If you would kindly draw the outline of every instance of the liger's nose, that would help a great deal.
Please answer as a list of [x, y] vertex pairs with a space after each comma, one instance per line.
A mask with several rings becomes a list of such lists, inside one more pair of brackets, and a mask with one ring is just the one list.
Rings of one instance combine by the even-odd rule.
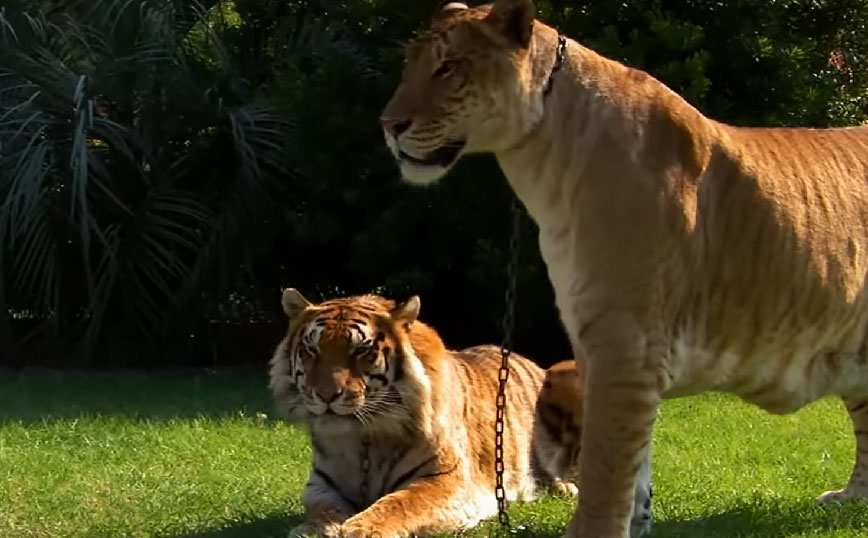
[[391, 136], [396, 137], [403, 133], [411, 126], [412, 122], [409, 120], [403, 119], [381, 118], [380, 121], [383, 127]]

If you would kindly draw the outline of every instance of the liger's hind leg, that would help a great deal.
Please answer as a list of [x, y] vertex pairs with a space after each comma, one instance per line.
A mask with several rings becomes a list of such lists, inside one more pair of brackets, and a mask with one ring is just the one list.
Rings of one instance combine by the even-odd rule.
[[849, 481], [845, 488], [837, 491], [830, 491], [823, 494], [818, 498], [818, 502], [823, 503], [834, 501], [839, 502], [857, 498], [868, 499], [868, 398], [850, 399], [845, 398], [844, 403], [848, 411], [853, 424], [856, 441], [856, 454], [854, 468]]

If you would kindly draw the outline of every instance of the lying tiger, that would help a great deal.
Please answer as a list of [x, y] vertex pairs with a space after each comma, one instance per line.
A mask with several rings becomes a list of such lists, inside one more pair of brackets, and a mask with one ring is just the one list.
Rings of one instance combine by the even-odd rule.
[[[340, 298], [313, 305], [294, 289], [286, 289], [281, 302], [289, 321], [288, 332], [271, 359], [270, 386], [280, 410], [289, 421], [309, 424], [313, 448], [313, 468], [303, 497], [307, 520], [292, 531], [292, 536], [307, 535], [390, 538], [466, 529], [497, 513], [494, 489], [494, 416], [501, 352], [497, 346], [479, 346], [457, 351], [448, 350], [434, 329], [417, 320], [420, 302], [417, 296], [400, 305], [375, 295]], [[542, 454], [577, 451], [577, 447], [558, 448], [567, 439], [554, 428], [534, 428], [536, 406], [546, 372], [526, 358], [512, 354], [507, 392], [504, 444], [505, 464], [504, 482], [507, 501], [535, 499], [542, 484], [567, 493], [577, 493], [569, 477], [570, 459], [559, 465]], [[574, 399], [552, 400], [539, 406], [542, 417], [549, 417], [561, 403], [567, 404], [559, 416], [571, 413]]]

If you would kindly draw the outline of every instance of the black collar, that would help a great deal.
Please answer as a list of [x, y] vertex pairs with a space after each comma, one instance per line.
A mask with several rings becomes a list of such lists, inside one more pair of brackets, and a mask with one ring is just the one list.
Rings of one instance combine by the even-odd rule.
[[555, 74], [559, 71], [562, 65], [565, 54], [566, 42], [566, 37], [559, 33], [555, 61], [542, 94], [545, 96], [552, 90], [553, 82]]

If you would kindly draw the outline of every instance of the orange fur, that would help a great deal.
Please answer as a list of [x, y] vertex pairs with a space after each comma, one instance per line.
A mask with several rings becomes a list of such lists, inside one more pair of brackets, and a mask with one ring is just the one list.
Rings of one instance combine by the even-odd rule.
[[539, 245], [553, 285], [560, 316], [586, 375], [578, 481], [582, 498], [567, 533], [573, 537], [624, 538], [639, 504], [631, 493], [649, 467], [652, 432], [660, 399], [712, 390], [728, 391], [773, 413], [790, 413], [825, 395], [842, 396], [854, 424], [856, 459], [851, 479], [843, 489], [822, 494], [821, 502], [868, 497], [868, 154], [868, 127], [829, 129], [774, 129], [734, 127], [708, 118], [652, 76], [603, 57], [570, 38], [558, 64], [558, 31], [535, 19], [532, 0], [497, 0], [494, 4], [439, 13], [424, 36], [409, 47], [402, 80], [380, 116], [387, 143], [407, 181], [426, 185], [444, 176], [464, 153], [493, 152], [509, 183], [539, 226]]
[[582, 384], [574, 359], [556, 363], [546, 371], [546, 375], [537, 405], [535, 425], [535, 438], [538, 446], [550, 447], [549, 451], [540, 452], [540, 465], [544, 468], [560, 483], [556, 487], [560, 490], [571, 492], [570, 482], [576, 482], [578, 473], [577, 466], [581, 443]]
[[[420, 301], [415, 297], [400, 305], [377, 296], [344, 297], [319, 304], [310, 303], [292, 288], [284, 293], [284, 308], [290, 319], [288, 332], [271, 360], [270, 385], [278, 406], [288, 420], [309, 425], [314, 456], [313, 467], [304, 497], [306, 520], [293, 534], [390, 538], [462, 530], [496, 513], [493, 436], [500, 349], [493, 346], [479, 346], [457, 351], [448, 350], [434, 329], [416, 319]], [[525, 357], [513, 354], [506, 402], [505, 459], [505, 487], [508, 500], [536, 498], [538, 486], [552, 481], [536, 464], [532, 435], [535, 408], [544, 372]]]
[[[578, 458], [581, 451], [581, 442], [584, 389], [584, 375], [580, 370], [580, 365], [574, 360], [565, 360], [556, 363], [547, 370], [537, 406], [534, 427], [534, 443], [540, 466], [553, 480], [553, 489], [558, 493], [574, 496], [579, 495], [576, 483], [579, 475]], [[634, 491], [634, 509], [630, 524], [632, 536], [639, 536], [649, 530], [653, 516], [651, 504], [652, 493], [650, 467], [646, 465], [640, 471]]]

